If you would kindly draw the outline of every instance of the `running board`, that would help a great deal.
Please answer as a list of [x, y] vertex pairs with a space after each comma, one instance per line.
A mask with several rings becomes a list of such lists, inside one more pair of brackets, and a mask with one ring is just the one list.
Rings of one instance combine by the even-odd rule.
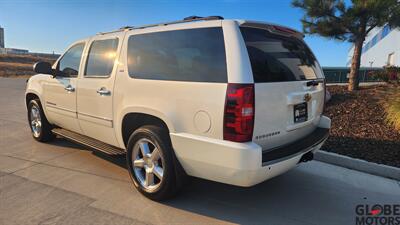
[[55, 128], [51, 131], [55, 134], [63, 137], [77, 143], [91, 148], [100, 151], [109, 155], [122, 155], [126, 153], [125, 150], [115, 147], [105, 143], [89, 137], [61, 128]]

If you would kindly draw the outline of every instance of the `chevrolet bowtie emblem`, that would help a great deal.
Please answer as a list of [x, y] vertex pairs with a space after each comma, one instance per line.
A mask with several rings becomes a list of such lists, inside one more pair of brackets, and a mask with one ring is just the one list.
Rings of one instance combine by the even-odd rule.
[[305, 102], [309, 102], [311, 100], [312, 96], [308, 93], [304, 95], [304, 100]]

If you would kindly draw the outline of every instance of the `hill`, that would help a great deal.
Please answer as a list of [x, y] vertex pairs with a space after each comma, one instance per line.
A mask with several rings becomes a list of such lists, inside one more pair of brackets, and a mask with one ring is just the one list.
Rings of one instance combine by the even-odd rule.
[[24, 55], [10, 54], [0, 54], [0, 77], [23, 76], [29, 76], [35, 74], [33, 71], [33, 64], [39, 61], [46, 61], [51, 63], [51, 64], [55, 62], [59, 55], [48, 55], [28, 54]]

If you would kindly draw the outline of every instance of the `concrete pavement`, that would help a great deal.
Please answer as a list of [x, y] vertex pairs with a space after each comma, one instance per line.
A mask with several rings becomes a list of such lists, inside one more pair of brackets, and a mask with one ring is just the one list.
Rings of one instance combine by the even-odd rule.
[[23, 100], [25, 84], [25, 79], [12, 79], [0, 78], [0, 225], [18, 224], [186, 224], [308, 224], [355, 224], [355, 206], [359, 204], [388, 203], [400, 203], [400, 185], [398, 181], [383, 178], [315, 161], [301, 165], [292, 171], [251, 188], [240, 188], [193, 178], [177, 198], [161, 203], [153, 202], [141, 196], [130, 183], [128, 173], [124, 166], [124, 158], [94, 154], [86, 148], [61, 139], [48, 144], [35, 142], [31, 136], [26, 120], [26, 114]]

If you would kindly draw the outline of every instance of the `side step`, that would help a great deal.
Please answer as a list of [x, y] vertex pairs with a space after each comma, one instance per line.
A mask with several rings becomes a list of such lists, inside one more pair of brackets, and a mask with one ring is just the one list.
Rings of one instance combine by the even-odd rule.
[[121, 155], [125, 154], [125, 150], [115, 147], [97, 140], [77, 133], [65, 129], [59, 128], [55, 128], [51, 131], [55, 134], [63, 137], [79, 144], [81, 144], [94, 149], [110, 155]]

